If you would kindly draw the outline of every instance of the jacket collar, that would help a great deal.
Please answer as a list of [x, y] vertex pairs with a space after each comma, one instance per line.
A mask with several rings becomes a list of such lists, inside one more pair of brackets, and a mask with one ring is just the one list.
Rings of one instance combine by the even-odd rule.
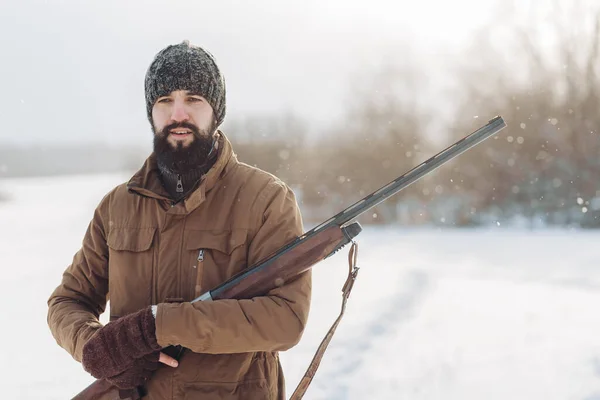
[[[237, 162], [237, 158], [234, 152], [230, 141], [221, 131], [217, 131], [219, 147], [217, 159], [209, 171], [202, 177], [198, 186], [180, 203], [183, 207], [178, 207], [176, 213], [189, 213], [200, 205], [205, 199], [208, 192], [215, 187], [219, 179], [225, 176]], [[154, 198], [160, 200], [172, 202], [167, 191], [166, 191], [161, 182], [155, 153], [152, 153], [145, 161], [141, 169], [137, 171], [127, 183], [128, 190], [143, 196]]]

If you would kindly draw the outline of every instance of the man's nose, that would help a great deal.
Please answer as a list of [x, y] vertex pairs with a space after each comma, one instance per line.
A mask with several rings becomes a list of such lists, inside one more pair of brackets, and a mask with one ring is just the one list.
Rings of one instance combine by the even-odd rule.
[[175, 101], [173, 105], [173, 107], [171, 115], [171, 119], [176, 122], [180, 122], [189, 120], [189, 115], [185, 107], [185, 104], [182, 102]]

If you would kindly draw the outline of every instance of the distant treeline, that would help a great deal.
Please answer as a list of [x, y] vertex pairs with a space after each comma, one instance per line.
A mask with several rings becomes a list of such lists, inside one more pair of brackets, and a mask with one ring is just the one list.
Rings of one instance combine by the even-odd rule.
[[[346, 114], [329, 128], [309, 134], [307, 121], [292, 115], [257, 116], [241, 120], [229, 115], [226, 131], [241, 161], [274, 173], [295, 189], [307, 220], [319, 222], [402, 174], [461, 137], [481, 126], [496, 115], [502, 115], [509, 125], [503, 132], [454, 160], [361, 217], [363, 223], [414, 225], [463, 226], [518, 223], [533, 227], [543, 225], [582, 227], [600, 227], [600, 217], [600, 11], [573, 9], [581, 21], [591, 21], [593, 32], [563, 30], [559, 22], [545, 21], [543, 36], [532, 30], [526, 20], [496, 25], [496, 29], [504, 29], [501, 41], [494, 40], [495, 30], [489, 29], [476, 36], [465, 63], [454, 66], [456, 81], [450, 97], [458, 111], [453, 123], [444, 125], [436, 121], [436, 112], [417, 103], [412, 95], [419, 92], [419, 84], [408, 66], [388, 66], [375, 74], [368, 72], [350, 97]], [[135, 170], [148, 153], [139, 149], [112, 149], [94, 147], [85, 149], [0, 149], [0, 176]], [[554, 32], [555, 45], [549, 53], [542, 52], [542, 44]], [[428, 133], [435, 122], [440, 127], [435, 138]], [[552, 17], [563, 18], [563, 12]]]
[[147, 154], [141, 147], [111, 146], [95, 144], [63, 145], [58, 144], [52, 145], [42, 145], [20, 146], [0, 144], [0, 177], [48, 176], [59, 175], [82, 174], [113, 172], [128, 170], [139, 167]]
[[[368, 74], [359, 82], [370, 82], [353, 96], [347, 114], [336, 127], [322, 133], [316, 144], [306, 142], [301, 121], [283, 117], [268, 121], [239, 124], [239, 137], [272, 137], [267, 147], [250, 139], [238, 145], [241, 158], [276, 173], [298, 189], [305, 207], [317, 220], [341, 209], [421, 162], [442, 148], [482, 125], [495, 115], [502, 115], [509, 125], [506, 130], [439, 169], [363, 217], [363, 222], [457, 226], [501, 224], [518, 224], [532, 227], [546, 225], [596, 228], [600, 225], [600, 4], [591, 10], [578, 3], [573, 4], [539, 23], [525, 19], [508, 18], [475, 36], [468, 54], [452, 67], [456, 81], [450, 96], [458, 111], [454, 123], [442, 129], [435, 141], [425, 133], [436, 120], [436, 110], [426, 109], [410, 98], [420, 90], [414, 74], [404, 65], [384, 69], [374, 76]], [[505, 13], [517, 12], [520, 3], [515, 2]], [[590, 29], [564, 29], [577, 20], [576, 25]]]

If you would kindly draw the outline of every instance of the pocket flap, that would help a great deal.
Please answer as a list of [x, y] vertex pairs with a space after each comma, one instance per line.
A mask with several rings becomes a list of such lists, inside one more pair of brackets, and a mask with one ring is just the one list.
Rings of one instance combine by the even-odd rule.
[[237, 247], [242, 245], [246, 242], [247, 236], [247, 231], [244, 229], [236, 229], [234, 230], [187, 230], [185, 233], [185, 246], [187, 250], [202, 249], [215, 249], [221, 252], [229, 254]]
[[148, 250], [151, 247], [156, 228], [114, 228], [110, 230], [107, 240], [107, 244], [111, 249], [119, 251], [126, 251], [139, 252]]

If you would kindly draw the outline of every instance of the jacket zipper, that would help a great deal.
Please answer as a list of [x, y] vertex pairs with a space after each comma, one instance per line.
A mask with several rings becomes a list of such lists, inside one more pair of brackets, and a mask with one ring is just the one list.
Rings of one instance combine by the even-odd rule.
[[176, 192], [179, 193], [183, 193], [183, 185], [182, 181], [181, 176], [179, 173], [177, 176]]
[[160, 232], [157, 232], [155, 239], [156, 240], [154, 248], [155, 248], [154, 253], [154, 257], [152, 268], [152, 285], [151, 304], [155, 305], [158, 304], [157, 297], [158, 299], [158, 281], [157, 283], [159, 257], [160, 251]]
[[[187, 216], [183, 218], [182, 223], [181, 236], [180, 241], [180, 245], [178, 259], [178, 296], [185, 299], [186, 293], [183, 293], [182, 282], [184, 274], [183, 273], [183, 266], [182, 257], [184, 249], [185, 231]], [[188, 273], [184, 275], [189, 276]], [[187, 288], [186, 291], [187, 293]]]
[[194, 298], [195, 298], [201, 295], [201, 281], [198, 279], [201, 279], [202, 275], [203, 263], [204, 259], [205, 249], [199, 249], [197, 260], [198, 262], [196, 268], [196, 275], [194, 285]]

